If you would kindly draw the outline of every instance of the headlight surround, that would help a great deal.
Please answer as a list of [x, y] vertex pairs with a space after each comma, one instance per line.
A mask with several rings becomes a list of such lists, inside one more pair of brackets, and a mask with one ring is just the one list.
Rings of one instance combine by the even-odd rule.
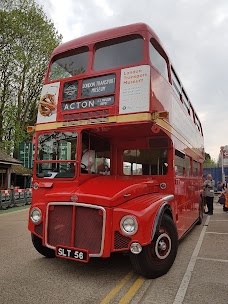
[[126, 235], [133, 235], [137, 232], [138, 228], [138, 224], [137, 221], [135, 217], [130, 215], [126, 215], [128, 216], [125, 216], [121, 219], [120, 224], [121, 231]]
[[31, 221], [35, 224], [39, 224], [42, 218], [42, 214], [41, 210], [37, 207], [35, 207], [31, 209], [30, 213], [30, 217]]

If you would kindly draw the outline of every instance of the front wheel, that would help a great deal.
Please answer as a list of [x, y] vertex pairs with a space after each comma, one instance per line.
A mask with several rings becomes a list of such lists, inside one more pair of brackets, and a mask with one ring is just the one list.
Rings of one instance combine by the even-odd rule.
[[131, 262], [134, 269], [137, 273], [145, 277], [150, 279], [159, 277], [167, 273], [171, 267], [175, 259], [177, 253], [178, 243], [178, 236], [176, 227], [171, 217], [164, 213], [161, 223], [157, 237], [150, 245], [144, 246], [142, 252], [137, 255], [131, 253], [130, 256]]
[[33, 234], [31, 234], [32, 242], [35, 248], [39, 253], [48, 258], [54, 258], [55, 256], [55, 251], [49, 248], [42, 245], [42, 239]]

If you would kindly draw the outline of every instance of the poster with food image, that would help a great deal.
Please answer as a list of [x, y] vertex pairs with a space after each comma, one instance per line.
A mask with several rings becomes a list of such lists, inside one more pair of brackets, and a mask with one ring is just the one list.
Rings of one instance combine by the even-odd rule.
[[43, 86], [39, 103], [38, 108], [37, 123], [41, 123], [52, 122], [56, 121], [57, 105], [58, 98], [59, 92], [60, 82], [55, 82], [57, 83], [48, 84]]

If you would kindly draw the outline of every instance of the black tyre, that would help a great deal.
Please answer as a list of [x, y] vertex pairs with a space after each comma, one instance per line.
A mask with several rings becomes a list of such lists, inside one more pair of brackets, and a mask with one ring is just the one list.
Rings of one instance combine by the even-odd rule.
[[196, 224], [199, 225], [202, 223], [203, 219], [204, 209], [204, 204], [202, 199], [200, 202], [200, 204], [199, 217]]
[[54, 258], [55, 256], [55, 251], [42, 245], [42, 239], [33, 234], [31, 234], [32, 242], [35, 248], [39, 253], [48, 258]]
[[167, 273], [171, 267], [175, 259], [177, 253], [178, 245], [178, 236], [176, 227], [171, 217], [164, 213], [162, 220], [157, 238], [151, 244], [144, 246], [142, 252], [137, 255], [131, 253], [130, 256], [131, 262], [134, 269], [137, 273], [145, 277], [150, 279], [159, 277]]

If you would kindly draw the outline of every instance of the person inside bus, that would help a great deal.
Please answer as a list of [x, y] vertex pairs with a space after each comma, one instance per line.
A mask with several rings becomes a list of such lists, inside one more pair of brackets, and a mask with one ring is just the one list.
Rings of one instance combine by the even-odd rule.
[[82, 145], [82, 149], [81, 166], [81, 173], [90, 173], [94, 174], [95, 172], [95, 151], [93, 150], [88, 149], [88, 144], [86, 140], [83, 140]]
[[209, 215], [213, 215], [213, 207], [214, 195], [215, 181], [213, 179], [211, 174], [209, 174], [208, 173], [207, 178], [204, 183], [205, 194], [205, 198], [208, 211], [206, 212], [205, 213]]

